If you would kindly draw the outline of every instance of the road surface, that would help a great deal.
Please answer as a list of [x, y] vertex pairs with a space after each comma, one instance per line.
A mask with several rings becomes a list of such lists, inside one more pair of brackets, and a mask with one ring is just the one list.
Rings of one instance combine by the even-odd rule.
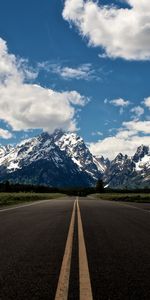
[[150, 300], [150, 204], [134, 204], [122, 203], [85, 198], [66, 197], [66, 198], [54, 200], [47, 200], [29, 205], [23, 205], [0, 210], [0, 300], [72, 300], [125, 300], [129, 299], [134, 300]]

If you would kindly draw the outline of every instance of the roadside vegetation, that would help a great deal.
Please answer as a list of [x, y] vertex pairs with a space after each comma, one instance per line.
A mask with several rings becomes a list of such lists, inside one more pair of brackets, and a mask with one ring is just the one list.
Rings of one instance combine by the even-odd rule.
[[24, 202], [28, 202], [40, 200], [53, 199], [59, 198], [67, 195], [70, 196], [78, 196], [82, 197], [91, 196], [97, 199], [133, 202], [150, 203], [150, 188], [142, 189], [130, 190], [124, 189], [120, 190], [106, 189], [105, 190], [103, 181], [100, 178], [97, 182], [95, 187], [86, 187], [88, 188], [82, 187], [68, 187], [64, 188], [52, 187], [38, 185], [34, 185], [14, 183], [8, 181], [0, 183], [0, 207], [9, 205], [18, 204]]
[[150, 193], [113, 193], [115, 192], [109, 193], [111, 192], [107, 193], [103, 193], [91, 195], [92, 196], [95, 198], [104, 200], [121, 201], [129, 202], [144, 203], [150, 203]]
[[17, 204], [24, 203], [26, 203], [40, 200], [53, 199], [59, 198], [64, 196], [63, 194], [57, 193], [34, 193], [30, 192], [24, 193], [26, 192], [12, 193], [8, 193], [4, 192], [6, 193], [0, 193], [0, 207]]

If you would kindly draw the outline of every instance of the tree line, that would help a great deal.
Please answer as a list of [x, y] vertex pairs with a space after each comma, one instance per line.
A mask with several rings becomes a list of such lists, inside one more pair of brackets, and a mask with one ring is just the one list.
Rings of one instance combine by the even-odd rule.
[[90, 194], [99, 193], [114, 193], [112, 192], [119, 193], [150, 193], [150, 188], [140, 189], [118, 189], [120, 190], [114, 189], [109, 189], [104, 188], [104, 184], [102, 180], [100, 178], [97, 182], [95, 187], [82, 187], [76, 188], [72, 187], [64, 188], [58, 188], [41, 185], [32, 185], [26, 184], [12, 183], [8, 181], [0, 183], [0, 192], [14, 193], [15, 192], [24, 192], [43, 193], [61, 193], [66, 194], [72, 196], [86, 196]]

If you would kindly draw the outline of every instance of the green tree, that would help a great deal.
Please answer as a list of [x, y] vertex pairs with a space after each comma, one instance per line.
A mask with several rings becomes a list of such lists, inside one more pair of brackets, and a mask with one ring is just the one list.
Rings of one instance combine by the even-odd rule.
[[4, 188], [5, 192], [9, 192], [10, 190], [10, 184], [8, 180], [7, 180], [4, 185]]
[[98, 179], [97, 183], [96, 184], [96, 192], [103, 192], [104, 188], [103, 180], [102, 179]]

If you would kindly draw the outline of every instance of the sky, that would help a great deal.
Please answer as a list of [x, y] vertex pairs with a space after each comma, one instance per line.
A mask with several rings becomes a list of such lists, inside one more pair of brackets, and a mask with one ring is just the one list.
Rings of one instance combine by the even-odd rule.
[[113, 158], [120, 152], [124, 154], [132, 155], [141, 144], [150, 145], [150, 20], [150, 0], [144, 0], [101, 0], [97, 1], [69, 0], [46, 0], [42, 1], [38, 0], [17, 1], [1, 0], [0, 21], [0, 145], [17, 144], [22, 140], [36, 135], [44, 131], [52, 133], [55, 129], [60, 128], [66, 131], [75, 131], [83, 137], [93, 154]]

